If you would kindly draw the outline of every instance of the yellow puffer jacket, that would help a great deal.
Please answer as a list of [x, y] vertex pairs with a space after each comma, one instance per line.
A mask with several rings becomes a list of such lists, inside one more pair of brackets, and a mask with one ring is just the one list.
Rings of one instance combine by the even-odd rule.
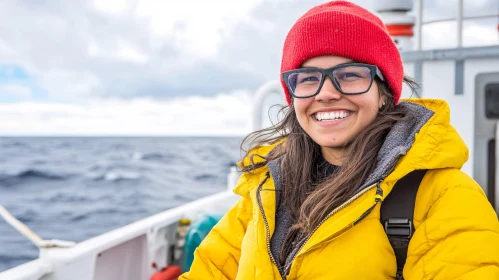
[[[414, 218], [415, 232], [409, 244], [407, 261], [403, 273], [405, 280], [428, 279], [499, 279], [499, 222], [496, 214], [481, 188], [475, 181], [459, 170], [468, 158], [468, 151], [464, 143], [449, 122], [450, 114], [448, 105], [443, 101], [426, 99], [413, 101], [424, 105], [435, 113], [419, 131], [410, 150], [397, 163], [393, 171], [380, 184], [385, 198], [399, 179], [415, 169], [428, 169], [417, 194]], [[296, 255], [286, 279], [394, 279], [396, 272], [395, 256], [380, 221], [380, 204], [376, 202], [376, 184], [364, 189], [337, 209], [315, 232]], [[270, 238], [274, 230], [275, 206], [274, 184], [271, 177], [266, 180], [268, 171], [266, 167], [262, 167], [252, 174], [245, 173], [241, 177], [235, 190], [242, 198], [218, 223], [195, 252], [195, 258], [190, 272], [183, 274], [179, 279], [218, 279], [259, 280], [282, 279], [270, 253]], [[256, 153], [265, 154], [273, 147], [262, 147]], [[374, 205], [374, 210], [361, 220], [362, 215]]]

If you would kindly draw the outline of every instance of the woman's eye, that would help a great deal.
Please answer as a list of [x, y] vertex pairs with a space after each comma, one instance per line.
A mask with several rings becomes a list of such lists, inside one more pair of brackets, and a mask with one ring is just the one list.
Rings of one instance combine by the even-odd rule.
[[300, 79], [299, 82], [299, 83], [310, 82], [315, 82], [319, 81], [317, 77], [313, 76], [309, 76], [311, 77], [305, 77]]
[[361, 78], [361, 75], [357, 74], [359, 73], [350, 72], [346, 72], [348, 73], [344, 73], [340, 75], [341, 80], [342, 79], [353, 78]]

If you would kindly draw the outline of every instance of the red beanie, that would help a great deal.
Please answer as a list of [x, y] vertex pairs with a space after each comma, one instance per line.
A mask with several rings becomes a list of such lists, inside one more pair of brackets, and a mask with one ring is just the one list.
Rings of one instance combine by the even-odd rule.
[[[392, 40], [383, 22], [375, 15], [363, 8], [347, 1], [333, 1], [312, 8], [297, 21], [288, 33], [284, 44], [281, 68], [281, 73], [299, 68], [307, 60], [316, 56], [333, 55], [345, 57], [358, 62], [370, 64], [378, 66], [393, 94], [395, 104], [398, 103], [402, 91], [403, 73], [403, 67], [400, 54], [395, 44]], [[288, 104], [291, 104], [291, 96], [281, 76], [281, 81]]]

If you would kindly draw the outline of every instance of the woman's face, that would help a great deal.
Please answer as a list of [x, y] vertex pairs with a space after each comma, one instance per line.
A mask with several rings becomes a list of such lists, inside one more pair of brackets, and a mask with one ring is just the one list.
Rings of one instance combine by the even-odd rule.
[[[330, 78], [326, 78], [320, 92], [315, 96], [307, 98], [293, 98], [293, 102], [297, 118], [299, 123], [304, 130], [315, 142], [321, 146], [322, 153], [325, 159], [332, 164], [341, 165], [343, 151], [344, 147], [348, 144], [364, 129], [373, 121], [382, 105], [384, 98], [379, 96], [377, 82], [373, 82], [371, 87], [368, 92], [362, 94], [352, 95], [344, 95], [335, 88]], [[335, 56], [321, 56], [308, 59], [301, 67], [306, 67], [329, 68], [343, 63], [354, 62], [351, 60], [343, 57]], [[327, 113], [334, 113], [339, 114], [340, 118], [318, 120], [317, 118], [324, 118]]]

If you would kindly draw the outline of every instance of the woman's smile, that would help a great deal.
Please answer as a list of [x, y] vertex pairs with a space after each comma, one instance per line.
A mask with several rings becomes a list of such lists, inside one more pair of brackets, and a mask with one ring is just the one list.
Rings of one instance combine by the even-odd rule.
[[355, 113], [349, 110], [323, 110], [325, 111], [320, 111], [312, 114], [311, 116], [312, 120], [318, 124], [323, 127], [327, 127], [336, 126], [342, 123], [344, 123], [348, 121], [351, 116], [351, 115]]

